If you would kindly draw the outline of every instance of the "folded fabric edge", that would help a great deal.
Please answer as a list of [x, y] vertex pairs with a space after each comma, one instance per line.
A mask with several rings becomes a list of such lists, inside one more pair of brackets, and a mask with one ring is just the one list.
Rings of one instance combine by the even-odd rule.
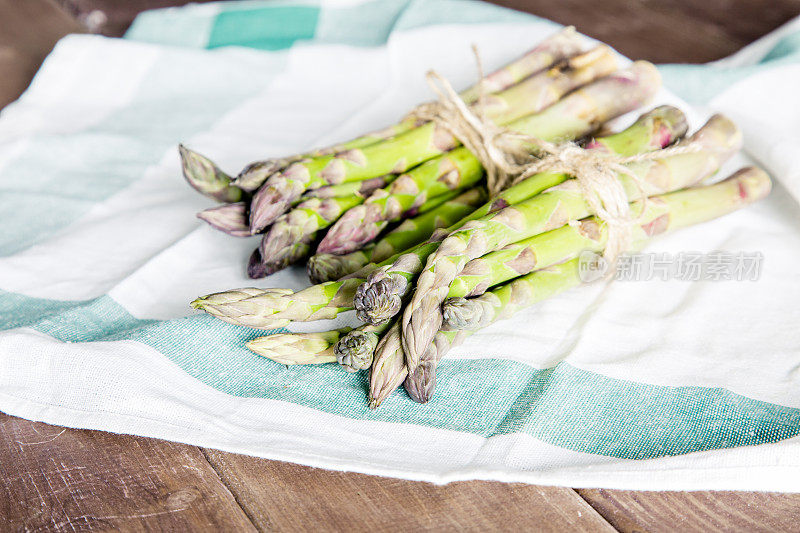
[[[800, 439], [771, 444], [707, 452], [697, 452], [677, 458], [663, 458], [646, 461], [649, 465], [658, 462], [660, 468], [644, 469], [635, 472], [598, 468], [567, 468], [544, 472], [524, 472], [507, 469], [476, 468], [451, 470], [438, 475], [419, 470], [388, 468], [382, 464], [359, 461], [341, 461], [332, 465], [329, 458], [311, 454], [281, 450], [253, 450], [224, 441], [209, 438], [198, 430], [189, 436], [179, 434], [187, 428], [156, 421], [114, 413], [82, 412], [55, 407], [24, 400], [0, 392], [3, 413], [31, 420], [77, 429], [98, 430], [119, 434], [155, 438], [232, 453], [242, 454], [329, 470], [392, 477], [441, 485], [459, 481], [480, 480], [510, 482], [577, 488], [593, 488], [600, 487], [611, 490], [678, 491], [729, 490], [800, 493], [800, 462], [788, 465], [784, 458], [799, 457]], [[698, 466], [697, 461], [721, 459], [745, 463], [751, 461], [755, 464], [729, 466]], [[672, 459], [686, 459], [690, 464], [672, 467]], [[769, 458], [781, 453], [785, 457], [770, 464]], [[145, 420], [147, 429], [130, 429]]]

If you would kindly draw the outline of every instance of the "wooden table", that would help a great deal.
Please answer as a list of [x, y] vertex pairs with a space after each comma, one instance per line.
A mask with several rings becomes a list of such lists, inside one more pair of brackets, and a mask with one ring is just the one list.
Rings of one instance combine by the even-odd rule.
[[[800, 531], [800, 495], [730, 492], [641, 492], [597, 489], [587, 490], [489, 482], [460, 482], [445, 486], [329, 471], [151, 439], [94, 431], [67, 429], [0, 414], [0, 531], [31, 530], [77, 531], [91, 529], [158, 530], [299, 530], [481, 529], [584, 530], [598, 531], [695, 530]], [[497, 2], [577, 26], [581, 31], [604, 40], [630, 56], [658, 61], [706, 61], [726, 55], [800, 13], [800, 0], [505, 0]], [[120, 35], [138, 11], [150, 7], [179, 4], [176, 0], [61, 0], [61, 9], [51, 0], [0, 0], [0, 107], [13, 100], [24, 88], [57, 39], [69, 32], [82, 31], [86, 21], [107, 35]]]

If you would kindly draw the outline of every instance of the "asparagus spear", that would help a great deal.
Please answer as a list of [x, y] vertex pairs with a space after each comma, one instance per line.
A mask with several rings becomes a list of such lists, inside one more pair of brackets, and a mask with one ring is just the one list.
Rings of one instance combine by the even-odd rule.
[[[376, 269], [370, 274], [366, 283], [358, 288], [354, 302], [359, 319], [371, 323], [379, 323], [397, 314], [410, 290], [414, 280], [421, 271], [429, 254], [438, 248], [438, 241], [467, 223], [528, 199], [548, 188], [563, 182], [569, 177], [564, 174], [547, 172], [535, 175], [503, 191], [491, 202], [486, 204], [446, 230], [435, 234], [429, 241], [402, 255], [391, 263]], [[684, 135], [687, 128], [686, 118], [681, 111], [671, 106], [661, 106], [644, 114], [632, 125], [621, 132], [596, 139], [590, 145], [590, 150], [627, 156], [648, 152], [667, 146]]]
[[408, 394], [415, 402], [425, 404], [431, 399], [435, 391], [436, 383], [436, 371], [438, 362], [449, 350], [462, 342], [472, 332], [468, 331], [438, 331], [433, 342], [422, 357], [415, 371], [406, 377], [403, 384]]
[[202, 194], [217, 201], [227, 203], [238, 202], [243, 196], [242, 190], [232, 185], [230, 177], [215, 165], [212, 161], [198, 153], [188, 149], [184, 145], [179, 145], [179, 150], [183, 174], [187, 182], [196, 190]]
[[[476, 298], [448, 298], [443, 305], [444, 327], [452, 331], [438, 331], [433, 343], [423, 356], [415, 372], [408, 376], [404, 384], [412, 399], [420, 403], [425, 403], [432, 397], [436, 383], [436, 364], [449, 349], [459, 343], [467, 335], [500, 319], [508, 317], [520, 310], [580, 284], [580, 259], [576, 257], [563, 263], [552, 265], [517, 278]], [[715, 218], [754, 202], [768, 194], [770, 187], [769, 177], [759, 168], [743, 169], [724, 181], [712, 186], [693, 188], [663, 196], [661, 201], [657, 201], [655, 211], [667, 212], [645, 224], [638, 222], [638, 239], [632, 247], [639, 248], [651, 236]]]
[[401, 331], [399, 322], [395, 321], [379, 341], [376, 348], [369, 378], [369, 409], [376, 409], [389, 394], [399, 387], [409, 373], [405, 364], [401, 338]]
[[[371, 262], [370, 259], [374, 246], [371, 246], [345, 255], [325, 254], [317, 253], [309, 258], [306, 267], [307, 273], [311, 282], [315, 284], [338, 280], [362, 268]], [[431, 213], [425, 213], [426, 216]]]
[[[472, 186], [482, 178], [483, 170], [478, 159], [464, 146], [424, 163], [396, 179], [391, 185], [373, 192], [365, 204], [346, 213], [331, 229], [320, 243], [318, 250], [323, 253], [344, 254], [357, 249], [374, 239], [390, 222], [400, 219], [404, 212], [434, 196], [456, 187]], [[573, 75], [582, 70], [589, 70], [583, 81], [590, 81], [596, 73], [601, 74], [614, 67], [609, 50], [602, 47], [573, 59], [574, 63], [587, 62], [586, 55], [597, 55], [604, 59], [590, 63], [590, 67], [576, 70], [570, 61], [559, 67], [568, 71], [571, 84], [577, 83]], [[558, 85], [553, 83], [561, 71], [552, 70], [536, 76], [500, 94], [496, 98], [518, 92], [549, 95]], [[536, 111], [553, 102], [558, 94], [554, 94], [553, 98], [531, 97], [540, 104], [530, 110]], [[540, 129], [526, 132], [534, 136], [542, 135]], [[512, 102], [520, 99], [507, 97]], [[515, 122], [510, 127], [514, 128]]]
[[[201, 309], [228, 323], [261, 329], [274, 329], [286, 326], [293, 321], [309, 321], [335, 318], [339, 313], [352, 309], [353, 295], [357, 286], [364, 280], [360, 278], [355, 278], [334, 282], [329, 282], [312, 286], [295, 293], [288, 289], [263, 289], [260, 294], [254, 294], [250, 296], [242, 295], [235, 291], [229, 291], [208, 295], [197, 299], [190, 304], [197, 309]], [[216, 303], [221, 300], [225, 302]]]
[[345, 183], [337, 185], [330, 185], [308, 190], [302, 195], [301, 199], [316, 198], [322, 198], [322, 199], [355, 195], [365, 198], [369, 196], [372, 192], [385, 186], [392, 182], [397, 176], [393, 174], [387, 174], [387, 175], [360, 181]]
[[[652, 210], [664, 213], [644, 225], [637, 224], [638, 237], [632, 247], [637, 250], [652, 236], [717, 218], [764, 198], [770, 191], [771, 183], [768, 175], [761, 168], [749, 167], [740, 170], [730, 177], [713, 185], [692, 188], [658, 197]], [[447, 328], [473, 330], [483, 328], [520, 310], [553, 295], [580, 284], [579, 265], [580, 260], [576, 257], [566, 262], [527, 274], [474, 298], [450, 298], [443, 304], [444, 324]]]
[[[582, 44], [573, 27], [569, 27], [546, 39], [527, 53], [487, 76], [477, 84], [459, 94], [467, 104], [477, 101], [480, 93], [489, 94], [507, 89], [531, 75], [546, 68], [563, 59], [579, 53]], [[247, 166], [235, 181], [236, 186], [246, 191], [255, 191], [272, 175], [294, 162], [321, 156], [340, 153], [365, 147], [409, 131], [420, 125], [416, 118], [412, 116], [404, 118], [400, 123], [342, 144], [300, 155], [257, 162]]]
[[[401, 303], [414, 278], [420, 271], [426, 259], [439, 245], [439, 238], [433, 238], [398, 258], [390, 258], [378, 265], [368, 265], [351, 279], [320, 284], [295, 294], [290, 291], [284, 297], [271, 295], [249, 298], [245, 308], [238, 307], [238, 301], [232, 301], [226, 306], [206, 306], [203, 297], [192, 304], [228, 322], [266, 329], [284, 326], [290, 320], [313, 320], [325, 308], [326, 318], [334, 317], [338, 312], [351, 309], [356, 306], [360, 320], [378, 324], [398, 313]], [[654, 90], [653, 71], [644, 65], [631, 70], [640, 75], [631, 77], [620, 74], [577, 91], [587, 96], [571, 106], [586, 120], [583, 131], [575, 129], [575, 137], [592, 130], [592, 123], [605, 121], [638, 106], [640, 101]], [[603, 143], [609, 149], [620, 149], [623, 155], [632, 155], [627, 150], [646, 151], [660, 145], [667, 137], [671, 140], [682, 135], [685, 130], [684, 116], [676, 108], [663, 107], [644, 115], [631, 128], [612, 136], [616, 141]], [[542, 173], [511, 187], [447, 231], [455, 230], [463, 223], [515, 204], [567, 179], [564, 174]], [[370, 274], [370, 282], [354, 294], [358, 280]], [[279, 314], [286, 309], [293, 309], [285, 319]], [[597, 102], [600, 109], [593, 111], [591, 101]], [[671, 137], [662, 135], [665, 129], [673, 133]], [[650, 128], [639, 128], [641, 123], [650, 124]], [[312, 307], [307, 307], [307, 300], [314, 302]], [[326, 296], [332, 299], [327, 303], [323, 302]], [[557, 108], [562, 104], [557, 104], [549, 109]], [[554, 121], [558, 114], [551, 117]]]
[[475, 206], [485, 201], [486, 193], [483, 188], [473, 188], [442, 204], [433, 209], [411, 218], [407, 219], [372, 246], [345, 255], [325, 254], [318, 253], [310, 258], [307, 265], [308, 274], [314, 284], [339, 279], [356, 271], [370, 263], [378, 263], [429, 238], [436, 229], [449, 226], [470, 213]]
[[279, 363], [287, 365], [308, 364], [319, 364], [336, 362], [336, 357], [333, 352], [334, 344], [344, 335], [351, 331], [351, 327], [333, 330], [319, 333], [299, 333], [277, 334], [257, 338], [245, 343], [247, 347], [257, 354], [271, 359]]
[[[569, 180], [535, 197], [475, 221], [448, 235], [429, 258], [417, 281], [416, 290], [404, 312], [402, 323], [404, 349], [409, 367], [412, 372], [441, 324], [441, 304], [447, 295], [449, 285], [468, 261], [510, 243], [558, 227], [568, 221], [582, 218], [592, 213], [575, 180]], [[689, 186], [716, 172], [723, 161], [738, 150], [741, 144], [741, 134], [733, 123], [717, 114], [692, 138], [692, 143], [703, 151], [670, 156], [655, 160], [630, 163], [628, 169], [642, 181], [644, 191], [637, 187], [628, 175], [618, 176], [630, 200], [635, 200], [642, 195], [667, 192]]]
[[472, 212], [476, 206], [484, 202], [487, 196], [485, 189], [478, 187], [469, 190], [432, 210], [415, 217], [407, 219], [374, 245], [370, 257], [370, 262], [379, 263], [423, 241], [431, 235], [438, 229], [448, 226]]
[[[369, 275], [369, 281], [353, 295], [347, 291], [355, 289], [353, 280], [323, 283], [296, 294], [289, 291], [277, 295], [273, 292], [265, 291], [266, 296], [249, 301], [246, 308], [238, 308], [238, 302], [256, 295], [239, 295], [234, 291], [226, 305], [206, 305], [206, 297], [196, 300], [193, 305], [223, 319], [237, 323], [240, 319], [248, 326], [268, 329], [285, 325], [289, 321], [276, 318], [275, 313], [291, 308], [299, 311], [291, 315], [294, 320], [309, 320], [322, 307], [325, 295], [337, 298], [325, 306], [341, 311], [350, 309], [351, 303], [339, 309], [339, 303], [355, 296], [353, 303], [361, 320], [378, 324], [399, 312], [402, 300], [409, 291], [410, 284], [421, 269], [428, 256], [437, 249], [439, 238], [435, 237], [397, 258], [390, 257], [378, 266], [367, 265], [354, 279]], [[621, 150], [621, 155], [633, 155], [629, 150], [648, 151], [683, 135], [686, 126], [684, 116], [676, 108], [660, 107], [644, 115], [632, 126], [622, 132], [597, 140], [607, 149]], [[442, 236], [468, 221], [517, 203], [567, 178], [564, 174], [544, 173], [530, 178], [504, 191], [496, 199], [480, 208], [468, 217], [444, 232]], [[316, 304], [311, 309], [305, 305], [308, 298]], [[663, 131], [670, 131], [671, 135], [664, 135]]]
[[[363, 201], [362, 197], [355, 196], [323, 199], [313, 198], [303, 202], [287, 213], [278, 218], [263, 238], [257, 251], [252, 254], [248, 267], [248, 275], [252, 278], [264, 277], [284, 268], [308, 256], [317, 232], [327, 227], [346, 212]], [[423, 213], [435, 208], [459, 195], [461, 191], [457, 190], [431, 198], [420, 206], [414, 208], [412, 214]]]
[[[289, 203], [306, 189], [331, 184], [362, 180], [389, 173], [403, 172], [458, 146], [459, 142], [444, 126], [431, 122], [380, 143], [330, 156], [326, 156], [294, 163], [279, 174], [271, 176], [254, 197], [251, 206], [250, 223], [252, 231], [257, 231], [269, 224], [286, 209]], [[607, 47], [600, 47], [547, 72], [532, 77], [509, 89], [485, 98], [483, 110], [486, 116], [500, 124], [508, 124], [514, 130], [531, 133], [524, 127], [529, 123], [519, 117], [537, 112], [557, 101], [568, 92], [600, 76], [604, 76], [613, 70], [615, 61], [613, 54]]]
[[252, 235], [250, 232], [247, 215], [247, 206], [246, 202], [237, 202], [233, 203], [229, 203], [199, 211], [196, 216], [207, 223], [212, 227], [229, 235], [236, 237], [248, 237]]
[[339, 338], [334, 347], [334, 353], [339, 364], [350, 370], [355, 371], [369, 368], [372, 364], [374, 355], [380, 336], [388, 329], [389, 323], [381, 325], [375, 326], [367, 324], [353, 329]]
[[330, 225], [349, 209], [359, 204], [364, 199], [354, 195], [349, 197], [319, 198], [311, 198], [299, 204], [293, 209], [278, 218], [264, 235], [260, 244], [257, 257], [255, 253], [248, 268], [248, 275], [253, 278], [266, 276], [284, 268], [305, 256], [318, 231]]
[[[448, 295], [460, 294], [469, 297], [482, 294], [489, 288], [529, 272], [567, 261], [585, 251], [604, 251], [608, 237], [607, 224], [593, 215], [573, 224], [567, 224], [561, 227], [514, 243], [468, 262], [460, 273], [449, 286]], [[630, 224], [631, 242], [640, 243], [655, 235], [681, 228], [689, 224], [721, 216], [742, 206], [739, 196], [733, 194], [738, 182], [732, 177], [726, 186], [688, 188], [683, 191], [648, 198], [647, 202], [638, 201], [631, 204], [631, 213], [637, 213], [636, 220]], [[751, 169], [735, 176], [745, 184], [754, 185], [753, 176], [758, 173]], [[747, 204], [761, 197], [752, 194], [745, 199]], [[755, 183], [768, 182], [768, 178], [759, 176]]]

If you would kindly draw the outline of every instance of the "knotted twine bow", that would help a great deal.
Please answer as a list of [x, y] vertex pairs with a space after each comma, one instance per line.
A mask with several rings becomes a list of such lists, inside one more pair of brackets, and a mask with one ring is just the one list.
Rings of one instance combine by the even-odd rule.
[[[641, 218], [645, 211], [647, 199], [644, 182], [624, 164], [633, 162], [659, 159], [666, 156], [699, 151], [699, 146], [685, 145], [627, 157], [583, 149], [573, 143], [556, 144], [499, 127], [484, 116], [485, 102], [484, 76], [477, 48], [473, 46], [479, 73], [479, 98], [472, 108], [468, 107], [445, 78], [432, 70], [425, 75], [429, 85], [438, 97], [438, 101], [422, 104], [409, 114], [422, 120], [435, 122], [447, 130], [478, 158], [486, 172], [488, 189], [492, 196], [538, 173], [546, 172], [563, 173], [573, 177], [592, 211], [606, 224], [608, 237], [603, 256], [611, 266], [630, 244], [632, 224]], [[628, 196], [622, 183], [617, 176], [621, 174], [629, 177], [638, 190], [641, 201], [640, 215], [634, 218], [631, 214]]]

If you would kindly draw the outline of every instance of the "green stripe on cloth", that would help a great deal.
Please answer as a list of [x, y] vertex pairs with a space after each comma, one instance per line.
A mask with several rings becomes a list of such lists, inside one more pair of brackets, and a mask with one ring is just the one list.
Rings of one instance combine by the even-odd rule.
[[158, 350], [192, 376], [217, 390], [238, 396], [280, 400], [355, 419], [413, 424], [474, 434], [485, 437], [519, 433], [571, 450], [625, 459], [645, 459], [693, 452], [774, 442], [800, 434], [800, 410], [747, 398], [721, 388], [659, 386], [611, 378], [562, 363], [551, 369], [538, 370], [518, 362], [502, 360], [443, 360], [439, 367], [436, 397], [422, 409], [402, 392], [392, 395], [376, 412], [366, 408], [367, 373], [349, 374], [336, 365], [286, 367], [250, 353], [243, 345], [248, 340], [268, 333], [232, 326], [205, 315], [165, 321], [137, 320], [109, 297], [72, 304], [35, 299], [0, 293], [0, 310], [36, 309], [44, 318], [24, 320], [25, 325], [61, 340], [73, 342], [135, 340]]
[[215, 48], [231, 45], [268, 50], [279, 50], [289, 48], [298, 40], [309, 40], [314, 37], [320, 8], [308, 6], [275, 6], [267, 9], [260, 8], [254, 9], [226, 10], [217, 15], [210, 31], [207, 48]]
[[535, 16], [475, 0], [375, 0], [341, 6], [321, 5], [318, 1], [292, 5], [284, 2], [255, 2], [247, 0], [148, 11], [138, 16], [125, 35], [125, 39], [195, 47], [215, 48], [225, 46], [244, 46], [268, 50], [285, 49], [300, 41], [359, 46], [377, 46], [385, 44], [393, 31], [401, 31], [439, 24], [523, 23], [543, 20]]

